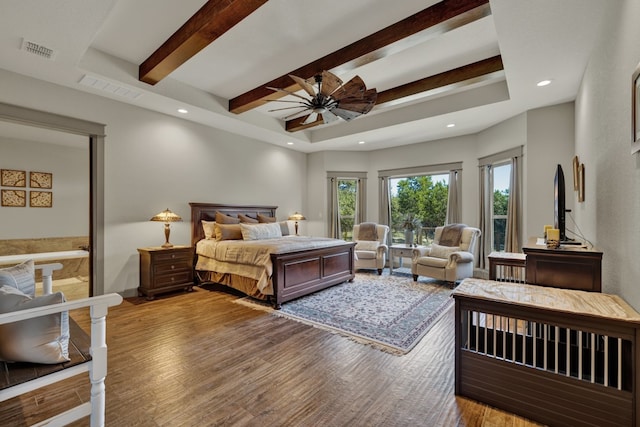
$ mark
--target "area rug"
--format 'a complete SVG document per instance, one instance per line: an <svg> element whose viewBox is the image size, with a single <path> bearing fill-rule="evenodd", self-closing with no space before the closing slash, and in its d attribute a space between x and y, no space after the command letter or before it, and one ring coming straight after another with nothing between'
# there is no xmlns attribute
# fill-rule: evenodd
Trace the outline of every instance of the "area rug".
<svg viewBox="0 0 640 427"><path fill-rule="evenodd" d="M355 340L395 354L406 354L418 343L446 310L454 303L450 295L452 291L447 285L426 281L423 277L416 284L409 275L395 272L391 277L386 269L381 277L374 273L357 273L353 282L347 282L283 304L281 310L274 310L251 298L242 298L235 302L257 309L266 310L275 315L286 317L343 335Z"/></svg>

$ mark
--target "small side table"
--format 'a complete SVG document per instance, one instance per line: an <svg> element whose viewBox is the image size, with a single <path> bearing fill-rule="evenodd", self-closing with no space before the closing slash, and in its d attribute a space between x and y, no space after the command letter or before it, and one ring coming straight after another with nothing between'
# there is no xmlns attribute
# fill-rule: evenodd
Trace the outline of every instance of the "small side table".
<svg viewBox="0 0 640 427"><path fill-rule="evenodd" d="M140 255L140 285L138 289L139 296L146 295L147 300L153 300L156 294L170 291L178 289L192 290L194 283L193 258L194 260L193 248L189 246L174 246L170 248L155 247L141 248L137 249Z"/></svg>
<svg viewBox="0 0 640 427"><path fill-rule="evenodd" d="M402 267L403 265L403 258L412 258L413 254L413 250L423 246L412 246L404 244L396 244L390 246L389 251L389 267L390 275L393 274L394 260L396 257L399 258L399 266Z"/></svg>

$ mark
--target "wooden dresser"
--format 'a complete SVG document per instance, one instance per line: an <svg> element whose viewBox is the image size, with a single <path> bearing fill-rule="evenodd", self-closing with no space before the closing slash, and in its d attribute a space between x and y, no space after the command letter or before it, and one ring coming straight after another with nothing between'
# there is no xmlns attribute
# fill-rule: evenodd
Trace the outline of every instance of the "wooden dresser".
<svg viewBox="0 0 640 427"><path fill-rule="evenodd" d="M561 288L601 292L601 264L603 253L595 249L583 247L579 245L563 245L557 249L549 249L544 245L536 245L536 239L530 239L527 245L523 247L523 251L526 256L526 283L550 286Z"/></svg>
<svg viewBox="0 0 640 427"><path fill-rule="evenodd" d="M194 284L193 259L193 248L189 246L174 246L170 248L155 247L141 248L137 249L140 255L140 285L138 289L139 296L146 295L149 300L153 299L156 294L180 289L191 290Z"/></svg>

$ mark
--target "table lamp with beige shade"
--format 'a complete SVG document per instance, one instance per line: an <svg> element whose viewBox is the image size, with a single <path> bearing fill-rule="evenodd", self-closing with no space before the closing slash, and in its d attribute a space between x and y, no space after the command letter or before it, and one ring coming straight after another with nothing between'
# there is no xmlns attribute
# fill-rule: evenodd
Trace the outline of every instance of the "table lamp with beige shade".
<svg viewBox="0 0 640 427"><path fill-rule="evenodd" d="M296 212L288 217L288 221L289 220L295 221L294 227L295 231L295 235L298 236L298 221L305 220L307 219L300 213L296 211Z"/></svg>
<svg viewBox="0 0 640 427"><path fill-rule="evenodd" d="M151 218L150 221L163 222L165 223L164 231L165 233L165 238L166 242L160 247L166 248L170 248L174 246L169 242L170 230L170 223L175 222L182 221L182 218L178 215L174 213L167 208L167 209L159 213Z"/></svg>

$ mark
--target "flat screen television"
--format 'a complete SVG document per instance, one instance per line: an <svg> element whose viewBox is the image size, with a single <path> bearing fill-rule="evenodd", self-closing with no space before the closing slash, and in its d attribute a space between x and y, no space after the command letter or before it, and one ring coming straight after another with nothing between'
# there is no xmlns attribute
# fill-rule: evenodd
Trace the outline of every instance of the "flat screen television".
<svg viewBox="0 0 640 427"><path fill-rule="evenodd" d="M554 181L554 228L559 229L560 238L560 242L567 241L566 234L566 223L565 184L562 166L558 163Z"/></svg>

